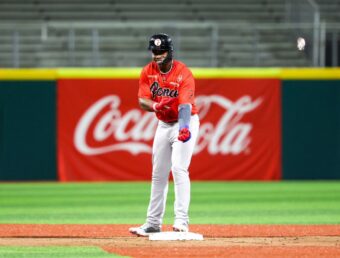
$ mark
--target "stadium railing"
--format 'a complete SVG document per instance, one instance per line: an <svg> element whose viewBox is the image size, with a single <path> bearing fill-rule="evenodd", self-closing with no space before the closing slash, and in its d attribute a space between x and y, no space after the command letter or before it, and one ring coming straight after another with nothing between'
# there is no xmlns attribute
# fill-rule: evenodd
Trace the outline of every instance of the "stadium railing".
<svg viewBox="0 0 340 258"><path fill-rule="evenodd" d="M167 32L174 38L175 52L176 58L183 60L191 67L259 67L276 66L280 67L325 66L325 56L326 34L332 35L333 41L330 41L333 51L337 51L337 40L339 33L338 24L331 24L321 23L319 32L315 38L306 38L306 47L303 51L299 51L296 46L296 38L305 34L295 34L298 28L313 35L314 26L309 23L258 24L240 23L231 24L203 23L175 22L171 24L147 22L140 23L128 22L122 23L100 22L60 22L24 23L0 23L0 31L2 36L0 40L0 67L51 67L118 66L135 67L142 66L151 59L146 49L149 36L156 32ZM318 55L316 59L312 46L318 45ZM338 60L334 59L332 64L338 64Z"/></svg>

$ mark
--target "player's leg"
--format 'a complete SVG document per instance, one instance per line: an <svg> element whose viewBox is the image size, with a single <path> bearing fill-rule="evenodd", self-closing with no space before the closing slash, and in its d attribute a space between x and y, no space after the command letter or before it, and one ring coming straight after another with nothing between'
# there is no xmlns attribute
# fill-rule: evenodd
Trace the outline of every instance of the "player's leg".
<svg viewBox="0 0 340 258"><path fill-rule="evenodd" d="M172 166L171 168L174 180L175 190L175 202L174 206L175 216L174 228L181 225L185 226L178 231L186 231L185 227L188 228L189 220L189 215L188 213L190 201L190 181L188 169L190 164L196 141L198 135L199 127L199 120L197 115L191 117L190 125L191 139L187 142L184 143L178 140L177 141L178 131L178 127L174 129L174 137L172 157Z"/></svg>
<svg viewBox="0 0 340 258"><path fill-rule="evenodd" d="M171 144L169 140L169 135L171 132L171 127L170 127L162 122L159 122L156 132L153 145L152 156L152 163L153 167L152 172L152 181L150 199L148 208L147 212L147 216L146 223L139 227L133 227L128 230L132 233L141 236L147 236L153 233L160 231L165 210L165 207L168 189L168 180L171 167Z"/></svg>
<svg viewBox="0 0 340 258"><path fill-rule="evenodd" d="M156 132L153 145L152 156L152 166L153 164L152 179L151 193L150 200L147 215L147 222L153 225L160 226L162 225L162 221L164 214L167 195L168 189L168 183L169 175L171 167L171 144L169 140L169 135L171 132L171 127L163 122L159 122Z"/></svg>

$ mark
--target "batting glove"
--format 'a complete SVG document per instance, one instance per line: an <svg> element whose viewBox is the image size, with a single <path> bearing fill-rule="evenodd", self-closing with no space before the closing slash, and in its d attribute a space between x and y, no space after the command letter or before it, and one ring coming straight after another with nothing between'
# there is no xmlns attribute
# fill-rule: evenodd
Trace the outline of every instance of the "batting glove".
<svg viewBox="0 0 340 258"><path fill-rule="evenodd" d="M153 106L153 110L156 112L163 111L161 110L169 109L171 104L175 101L175 98L162 98L160 102L158 103L154 103Z"/></svg>
<svg viewBox="0 0 340 258"><path fill-rule="evenodd" d="M181 128L179 132L178 139L179 140L185 143L185 142L189 141L191 137L191 133L189 129L186 127L182 128Z"/></svg>

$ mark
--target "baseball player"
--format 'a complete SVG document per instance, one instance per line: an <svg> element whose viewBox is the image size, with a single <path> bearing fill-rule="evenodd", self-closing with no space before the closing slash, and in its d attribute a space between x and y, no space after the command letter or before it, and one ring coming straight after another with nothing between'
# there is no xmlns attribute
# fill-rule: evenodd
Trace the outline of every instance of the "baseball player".
<svg viewBox="0 0 340 258"><path fill-rule="evenodd" d="M146 222L142 226L128 229L130 232L139 236L144 236L161 231L162 221L165 210L165 206L168 189L169 172L172 171L174 181L175 193L175 202L174 206L175 218L173 226L173 231L186 232L189 230L189 217L188 213L190 200L190 182L188 169L193 152L199 129L199 119L197 113L194 96L195 90L195 84L193 76L191 72L184 63L173 59L173 46L171 38L167 35L162 33L151 36L148 49L152 52L152 61L144 67L140 75L138 96L139 100L139 104L142 109L150 112L154 112L159 120L153 144L152 155L152 180L151 193Z"/></svg>

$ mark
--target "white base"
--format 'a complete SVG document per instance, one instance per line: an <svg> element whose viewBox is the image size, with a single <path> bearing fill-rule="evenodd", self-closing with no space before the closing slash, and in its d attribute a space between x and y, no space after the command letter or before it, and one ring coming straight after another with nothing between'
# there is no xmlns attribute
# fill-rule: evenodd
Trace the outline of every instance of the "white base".
<svg viewBox="0 0 340 258"><path fill-rule="evenodd" d="M203 235L195 233L189 232L174 232L170 231L172 232L163 232L151 234L149 236L149 240L164 241L186 240L203 240Z"/></svg>

